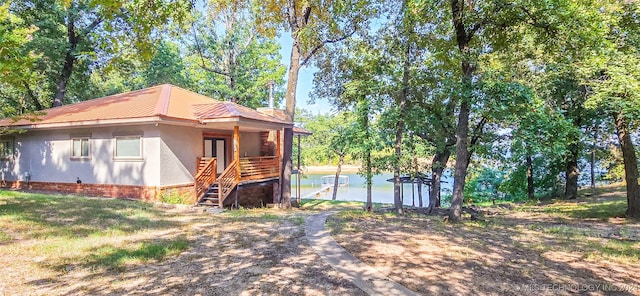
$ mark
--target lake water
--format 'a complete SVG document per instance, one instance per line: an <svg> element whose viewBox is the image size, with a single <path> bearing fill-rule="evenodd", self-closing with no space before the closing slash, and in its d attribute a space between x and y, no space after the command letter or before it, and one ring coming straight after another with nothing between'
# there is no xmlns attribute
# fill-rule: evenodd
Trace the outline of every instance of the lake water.
<svg viewBox="0 0 640 296"><path fill-rule="evenodd" d="M341 174L349 177L349 186L338 187L337 200L346 201L361 201L366 202L366 188L365 179L357 174ZM372 193L372 198L373 202L386 203L393 203L393 183L386 180L393 178L393 174L387 173L373 176ZM336 174L305 174L301 181L301 196L304 198L310 194L322 188L322 176L334 175ZM415 202L415 206L419 206L417 185L414 185L412 191L412 184L403 184L404 199L403 203L410 206ZM449 176L443 176L443 181L448 182L442 184L442 195L452 191L452 178ZM333 188L308 198L325 199L332 199ZM296 185L297 183L296 179L297 175L292 175L292 196L295 196L297 192ZM428 187L423 185L423 205L428 204Z"/></svg>

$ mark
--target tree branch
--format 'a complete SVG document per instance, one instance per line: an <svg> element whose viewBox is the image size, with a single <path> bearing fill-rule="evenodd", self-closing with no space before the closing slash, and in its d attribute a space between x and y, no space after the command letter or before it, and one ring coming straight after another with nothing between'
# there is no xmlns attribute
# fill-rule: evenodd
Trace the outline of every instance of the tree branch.
<svg viewBox="0 0 640 296"><path fill-rule="evenodd" d="M476 124L476 126L473 130L473 134L470 143L470 147L475 146L483 134L483 130L484 126L485 125L487 120L486 117L482 117L480 121Z"/></svg>
<svg viewBox="0 0 640 296"><path fill-rule="evenodd" d="M27 91L28 96L30 97L35 106L38 111L43 110L44 108L35 95L35 94L30 87L26 81L23 81L23 85Z"/></svg>
<svg viewBox="0 0 640 296"><path fill-rule="evenodd" d="M198 53L201 60L201 64L199 65L202 69L207 71L213 73L225 76L230 77L230 73L225 72L217 69L211 68L207 66L205 60L200 43L198 40L197 33L195 27L192 22L192 29Z"/></svg>
<svg viewBox="0 0 640 296"><path fill-rule="evenodd" d="M529 24L535 27L543 29L548 33L552 34L555 30L553 29L549 23L544 23L540 21L539 20L531 11L525 7L520 7L520 10L525 13L530 20Z"/></svg>
<svg viewBox="0 0 640 296"><path fill-rule="evenodd" d="M344 40L348 38L353 35L356 31L357 30L354 30L336 39L328 39L318 44L303 58L301 63L299 64L302 66L306 65L306 64L314 54L327 44L329 44L339 42Z"/></svg>
<svg viewBox="0 0 640 296"><path fill-rule="evenodd" d="M102 22L102 18L100 17L98 17L88 26L83 30L82 31L80 35L85 36L89 34L92 31Z"/></svg>

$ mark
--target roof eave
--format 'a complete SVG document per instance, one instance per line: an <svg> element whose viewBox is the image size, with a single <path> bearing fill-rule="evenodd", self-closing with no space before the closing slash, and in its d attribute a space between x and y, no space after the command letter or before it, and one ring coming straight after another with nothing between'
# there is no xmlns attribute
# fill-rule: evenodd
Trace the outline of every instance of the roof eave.
<svg viewBox="0 0 640 296"><path fill-rule="evenodd" d="M289 123L274 121L268 121L248 118L240 117L224 117L226 118L221 118L203 119L200 121L204 124L227 123L235 123L242 124L257 125L261 126L270 127L274 129L293 127L293 124Z"/></svg>
<svg viewBox="0 0 640 296"><path fill-rule="evenodd" d="M161 116L148 116L148 117L117 119L105 119L89 120L68 122L50 123L37 123L22 125L14 125L8 126L8 128L23 129L51 129L70 128L81 127L102 126L125 125L137 124L156 123L168 123L178 125L187 125L191 126L199 124L199 121Z"/></svg>

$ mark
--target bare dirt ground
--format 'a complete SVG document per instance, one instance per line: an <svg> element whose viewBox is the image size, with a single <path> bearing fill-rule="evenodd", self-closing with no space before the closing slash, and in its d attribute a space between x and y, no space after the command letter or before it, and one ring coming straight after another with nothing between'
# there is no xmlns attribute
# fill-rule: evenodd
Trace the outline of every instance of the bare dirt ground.
<svg viewBox="0 0 640 296"><path fill-rule="evenodd" d="M130 263L122 268L110 269L91 267L75 264L73 258L35 258L26 253L16 252L3 254L0 260L5 269L0 274L0 294L9 295L224 295L363 295L364 293L351 283L339 277L334 270L320 259L309 246L304 236L304 219L307 214L293 211L288 213L276 210L252 211L218 215L166 211L164 224L170 220L171 228L157 231L143 231L139 234L130 235L127 239L133 241L152 238L159 240L183 235L189 241L189 247L178 255L159 262ZM29 248L32 239L15 237L10 243L13 249Z"/></svg>
<svg viewBox="0 0 640 296"><path fill-rule="evenodd" d="M412 290L427 295L640 295L640 223L622 218L573 218L580 215L570 211L562 212L561 207L541 205L516 209L509 205L479 209L478 215L483 221L470 221L459 224L444 223L442 216L409 215L401 217L388 213L367 214L345 212L331 216L327 222L334 238L351 253L364 262L376 268L382 273ZM575 208L575 204L567 207Z"/></svg>

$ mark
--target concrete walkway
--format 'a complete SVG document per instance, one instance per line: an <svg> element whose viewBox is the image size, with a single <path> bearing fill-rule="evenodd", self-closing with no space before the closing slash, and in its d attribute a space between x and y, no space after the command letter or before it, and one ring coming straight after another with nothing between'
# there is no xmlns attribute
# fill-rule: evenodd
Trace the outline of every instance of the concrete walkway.
<svg viewBox="0 0 640 296"><path fill-rule="evenodd" d="M350 280L361 289L370 295L417 295L417 294L396 282L379 273L372 267L364 263L350 254L333 239L325 227L326 218L334 212L326 212L308 217L306 221L306 236L311 246L319 256L345 278Z"/></svg>

